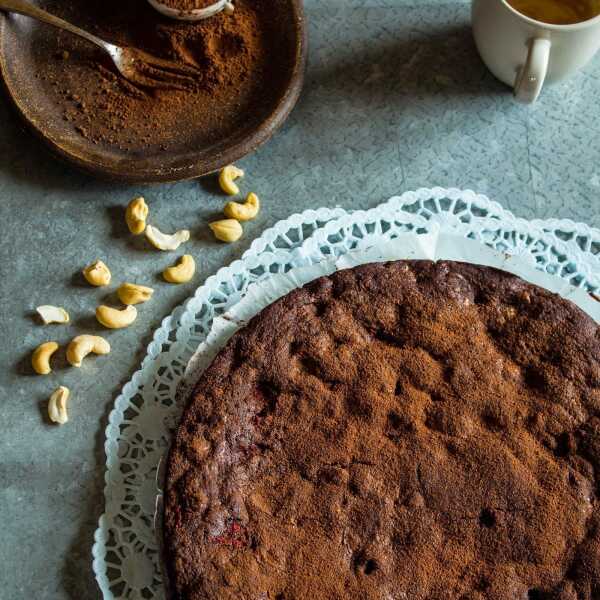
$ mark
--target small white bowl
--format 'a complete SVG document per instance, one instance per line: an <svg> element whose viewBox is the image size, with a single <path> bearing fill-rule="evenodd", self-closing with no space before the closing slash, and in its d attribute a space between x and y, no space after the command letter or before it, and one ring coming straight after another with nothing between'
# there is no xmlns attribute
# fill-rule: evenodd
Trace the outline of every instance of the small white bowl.
<svg viewBox="0 0 600 600"><path fill-rule="evenodd" d="M208 18L213 16L224 10L228 12L233 12L234 8L231 0L216 0L214 4L202 9L183 10L175 9L165 5L159 0L148 0L151 6L163 15L174 19L188 21L196 21Z"/></svg>

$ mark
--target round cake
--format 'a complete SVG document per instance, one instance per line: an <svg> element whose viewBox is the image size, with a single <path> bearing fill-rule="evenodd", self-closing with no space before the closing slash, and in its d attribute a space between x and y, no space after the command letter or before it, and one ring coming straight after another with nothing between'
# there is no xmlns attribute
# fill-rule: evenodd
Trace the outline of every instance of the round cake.
<svg viewBox="0 0 600 600"><path fill-rule="evenodd" d="M164 555L172 597L181 600L484 600L591 600L600 598L600 523L597 497L600 462L600 337L598 325L571 302L507 273L493 269L455 262L399 261L341 271L298 289L266 308L232 338L203 375L182 417L169 456L164 507Z"/></svg>

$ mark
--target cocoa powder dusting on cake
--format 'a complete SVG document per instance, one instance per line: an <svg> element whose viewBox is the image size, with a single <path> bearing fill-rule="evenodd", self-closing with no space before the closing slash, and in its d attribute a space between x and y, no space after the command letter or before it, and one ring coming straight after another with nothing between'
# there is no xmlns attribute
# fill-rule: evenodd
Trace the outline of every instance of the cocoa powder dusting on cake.
<svg viewBox="0 0 600 600"><path fill-rule="evenodd" d="M170 455L165 500L166 559L174 597L180 600L219 599L326 600L355 598L376 600L594 600L600 595L600 515L597 504L600 457L600 343L597 325L573 304L511 275L488 268L448 262L404 261L345 270L307 285L271 305L234 336L203 375L181 421Z"/></svg>
<svg viewBox="0 0 600 600"><path fill-rule="evenodd" d="M161 16L144 2L142 8L109 1L90 0L89 13L96 18L87 26L99 35L116 43L137 47L159 56L197 67L199 73L185 90L143 88L132 84L117 73L108 59L94 47L63 32L58 33L56 54L48 59L41 77L49 84L49 91L64 108L64 116L82 136L97 144L110 144L132 152L150 149L168 149L176 145L217 143L226 135L249 124L240 122L239 115L244 104L257 101L252 95L260 96L268 79L275 87L286 68L285 62L288 51L280 23L268 0L238 0L234 14L222 13L200 22L180 22ZM61 4L62 15L69 17L69 5ZM283 62L268 60L279 53ZM269 110L267 101L263 110Z"/></svg>

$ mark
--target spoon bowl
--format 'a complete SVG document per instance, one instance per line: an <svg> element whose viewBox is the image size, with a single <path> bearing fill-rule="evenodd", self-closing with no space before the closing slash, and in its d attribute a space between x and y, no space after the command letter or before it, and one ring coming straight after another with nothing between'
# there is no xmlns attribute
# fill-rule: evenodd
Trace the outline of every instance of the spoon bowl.
<svg viewBox="0 0 600 600"><path fill-rule="evenodd" d="M194 9L188 10L176 9L168 6L157 0L148 0L149 4L156 10L167 17L178 20L187 21L199 21L213 16L224 10L229 11L233 11L233 5L230 0L216 0L215 3L201 9Z"/></svg>

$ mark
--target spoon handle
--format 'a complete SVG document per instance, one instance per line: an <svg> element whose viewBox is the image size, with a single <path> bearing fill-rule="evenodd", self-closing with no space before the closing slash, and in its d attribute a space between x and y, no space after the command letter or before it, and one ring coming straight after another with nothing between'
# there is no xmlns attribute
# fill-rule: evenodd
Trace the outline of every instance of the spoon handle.
<svg viewBox="0 0 600 600"><path fill-rule="evenodd" d="M21 14L38 20L70 32L83 38L99 46L105 50L107 50L108 43L92 34L85 31L58 17L53 15L30 3L24 0L0 0L0 10L4 10Z"/></svg>

